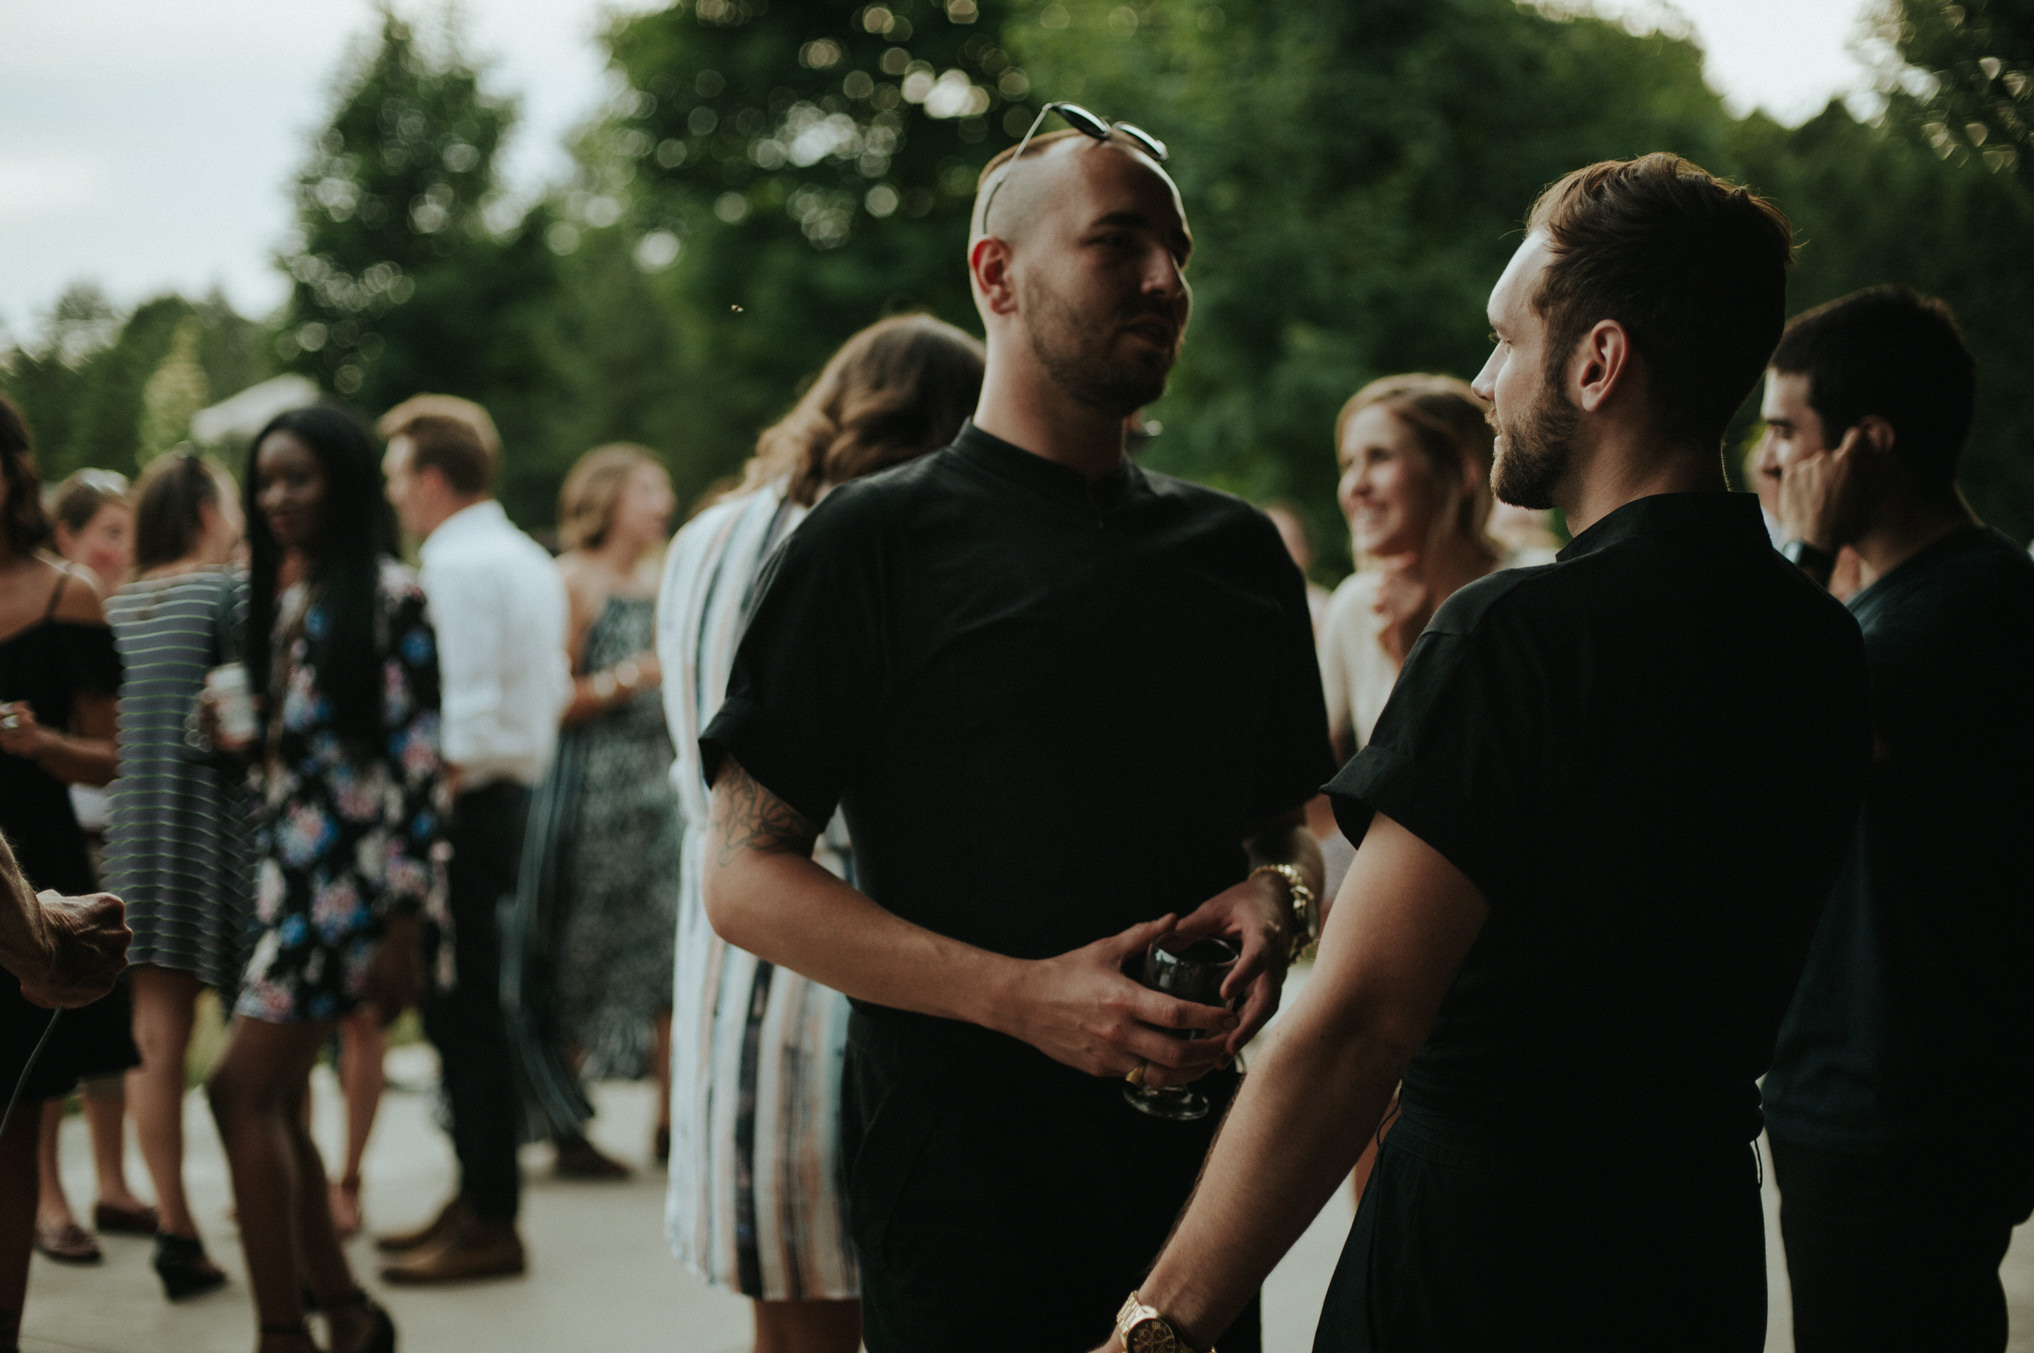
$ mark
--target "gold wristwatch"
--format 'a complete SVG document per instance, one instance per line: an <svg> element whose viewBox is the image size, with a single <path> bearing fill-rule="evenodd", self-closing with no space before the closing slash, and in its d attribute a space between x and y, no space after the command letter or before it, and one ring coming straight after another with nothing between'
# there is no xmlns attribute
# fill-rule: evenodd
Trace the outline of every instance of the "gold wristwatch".
<svg viewBox="0 0 2034 1353"><path fill-rule="evenodd" d="M1139 1293L1133 1290L1117 1315L1117 1331L1127 1353L1217 1353L1213 1347L1200 1351L1187 1342L1170 1320L1155 1308L1144 1303Z"/></svg>
<svg viewBox="0 0 2034 1353"><path fill-rule="evenodd" d="M1311 948L1318 937L1319 919L1316 896L1296 866L1283 863L1268 863L1256 867L1249 873L1251 878L1267 873L1277 874L1287 885L1294 926L1289 962L1296 962Z"/></svg>

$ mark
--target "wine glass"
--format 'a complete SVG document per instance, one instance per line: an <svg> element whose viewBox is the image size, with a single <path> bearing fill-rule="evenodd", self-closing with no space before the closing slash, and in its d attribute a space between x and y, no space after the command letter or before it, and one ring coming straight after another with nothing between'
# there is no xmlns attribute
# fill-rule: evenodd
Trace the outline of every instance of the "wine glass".
<svg viewBox="0 0 2034 1353"><path fill-rule="evenodd" d="M1143 986L1192 1003L1228 1008L1229 1003L1221 999L1221 987L1240 957L1240 949L1231 941L1218 937L1205 937L1174 951L1155 945L1145 955L1140 981ZM1148 1115L1174 1121L1194 1121L1206 1116L1210 1110L1209 1101L1191 1086L1126 1086L1124 1096L1131 1105ZM1163 1033L1189 1041L1206 1036L1198 1030L1162 1029Z"/></svg>

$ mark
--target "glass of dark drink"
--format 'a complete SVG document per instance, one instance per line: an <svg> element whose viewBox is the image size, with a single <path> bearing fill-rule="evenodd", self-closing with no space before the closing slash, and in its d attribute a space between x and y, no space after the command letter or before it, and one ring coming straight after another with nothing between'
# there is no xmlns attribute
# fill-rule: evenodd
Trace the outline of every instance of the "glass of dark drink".
<svg viewBox="0 0 2034 1353"><path fill-rule="evenodd" d="M1175 951L1156 945L1146 952L1139 980L1146 987L1192 1003L1228 1008L1220 993L1223 984L1241 956L1235 943L1217 936L1193 941ZM1206 1116L1211 1109L1208 1100L1191 1086L1144 1087L1125 1087L1124 1097L1134 1107L1151 1116L1177 1121L1193 1121ZM1169 1035L1190 1041L1205 1036L1200 1031L1163 1029Z"/></svg>

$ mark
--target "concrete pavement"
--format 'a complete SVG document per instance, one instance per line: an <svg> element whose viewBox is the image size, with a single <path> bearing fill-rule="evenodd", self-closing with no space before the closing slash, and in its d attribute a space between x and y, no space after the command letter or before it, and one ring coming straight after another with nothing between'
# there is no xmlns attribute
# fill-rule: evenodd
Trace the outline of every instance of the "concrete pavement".
<svg viewBox="0 0 2034 1353"><path fill-rule="evenodd" d="M373 1248L364 1237L351 1243L358 1274L395 1315L405 1350L424 1351L744 1353L750 1336L746 1301L705 1287L672 1261L662 1236L663 1173L642 1165L651 1135L651 1092L645 1084L610 1084L596 1088L600 1113L591 1134L602 1147L640 1167L631 1179L614 1183L568 1183L551 1178L547 1147L527 1148L524 1234L532 1263L527 1278L424 1291L379 1288ZM253 1345L253 1325L223 1159L201 1095L187 1100L188 1184L212 1256L234 1276L222 1292L171 1307L148 1266L153 1246L142 1238L104 1237L105 1263L73 1269L36 1256L21 1348L30 1353L244 1353ZM370 1229L397 1229L428 1218L446 1195L453 1170L449 1145L430 1120L432 1095L393 1088L385 1100L366 1163L364 1201ZM1268 1282L1265 1303L1267 1353L1304 1353L1351 1214L1345 1193L1325 1211ZM2022 1232L2004 1268L2015 1328L2011 1349L2034 1353L2034 1243ZM74 1208L88 1214L94 1193L85 1124L75 1116L65 1122L62 1154L67 1192ZM1785 1288L1775 1219L1776 1196L1768 1185L1768 1262L1773 1297L1767 1353L1792 1353ZM329 1071L319 1070L315 1093L318 1133L331 1161L341 1141L340 1097ZM427 1082L433 1070L428 1048L392 1052L392 1079L410 1085ZM146 1169L130 1141L128 1174L137 1191L148 1194Z"/></svg>

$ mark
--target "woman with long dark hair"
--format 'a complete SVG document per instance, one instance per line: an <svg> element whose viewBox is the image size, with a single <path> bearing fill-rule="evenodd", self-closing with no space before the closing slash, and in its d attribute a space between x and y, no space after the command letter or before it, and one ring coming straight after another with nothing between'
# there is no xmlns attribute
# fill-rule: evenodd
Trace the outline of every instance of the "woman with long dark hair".
<svg viewBox="0 0 2034 1353"><path fill-rule="evenodd" d="M255 761L260 801L256 836L258 928L227 1044L208 1081L209 1096L227 1153L263 1353L299 1353L313 1346L303 1321L306 1290L329 1320L332 1353L393 1349L395 1332L385 1312L356 1285L334 1228L324 1167L303 1115L310 1071L340 1019L369 1000L388 1018L416 999L423 981L419 917L442 908L442 863L437 859L440 762L436 644L417 577L393 559L393 525L371 436L351 415L322 405L278 415L253 442L244 487L250 554L246 670L259 730L242 750ZM235 723L229 696L212 702L207 726L223 734Z"/></svg>

